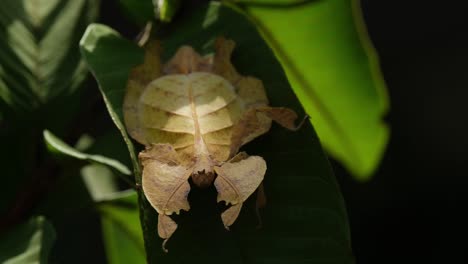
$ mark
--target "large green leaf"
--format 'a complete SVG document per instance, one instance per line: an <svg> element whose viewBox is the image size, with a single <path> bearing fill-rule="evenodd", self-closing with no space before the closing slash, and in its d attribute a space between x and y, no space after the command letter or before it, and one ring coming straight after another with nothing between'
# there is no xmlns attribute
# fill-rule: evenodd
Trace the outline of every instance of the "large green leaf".
<svg viewBox="0 0 468 264"><path fill-rule="evenodd" d="M3 0L0 9L0 107L7 107L16 111L33 110L60 95L72 92L84 78L86 74L86 69L80 57L77 43L86 26L96 18L98 0Z"/></svg>
<svg viewBox="0 0 468 264"><path fill-rule="evenodd" d="M138 213L137 194L133 191L128 191L120 193L112 199L103 201L98 205L98 209L101 214L101 218L103 231L103 236L105 244L107 257L110 264L127 263L137 264L141 263L145 263L145 254L143 242L143 237L140 223Z"/></svg>
<svg viewBox="0 0 468 264"><path fill-rule="evenodd" d="M131 68L143 62L143 52L133 43L120 37L118 33L111 29L103 25L95 24L91 24L87 29L80 42L81 52L91 71L96 78L105 103L110 116L120 132L127 146L132 163L135 177L135 183L141 186L141 171L136 154L135 148L127 133L123 124L122 113L123 98L125 93L126 82ZM139 194L140 217L142 220L142 227L144 231L145 247L150 248L156 247L156 242L154 236L149 235L148 231L155 227L154 213L149 204L143 197L141 191Z"/></svg>
<svg viewBox="0 0 468 264"><path fill-rule="evenodd" d="M239 1L258 26L284 67L291 84L311 119L326 150L334 157L339 160L359 179L364 180L370 177L378 165L385 149L389 134L388 128L382 119L388 109L388 101L385 85L379 71L377 57L367 37L365 27L362 21L358 0L333 0L301 1L287 0L279 1L258 0L254 1Z"/></svg>
<svg viewBox="0 0 468 264"><path fill-rule="evenodd" d="M189 198L192 210L177 217L179 228L167 245L169 253L165 254L161 249L156 227L156 214L144 199L139 199L148 263L339 263L353 263L347 217L342 198L327 160L311 125L307 124L298 132L290 132L276 126L266 135L249 144L245 149L249 154L263 156L269 165L265 182L268 205L262 212L264 225L259 231L255 229L257 222L253 203L255 199L249 199L243 209L239 218L230 231L225 231L220 218L220 209L216 202L216 193L213 187L203 190L192 188ZM294 94L280 65L253 25L240 13L218 3L212 3L195 9L184 7L181 11L181 19L159 30L157 34L163 42L165 59L169 58L181 44L190 44L203 53L212 52L214 39L218 36L223 35L236 41L237 47L233 56L234 63L241 73L258 77L263 80L272 105L291 107L303 115L303 110ZM112 117L128 142L128 136L123 129L121 108L125 84L129 68L138 62L142 62L142 51L128 41L123 39L114 30L102 25L91 25L82 39L81 44L83 54L99 83ZM130 155L135 156L132 146Z"/></svg>
<svg viewBox="0 0 468 264"><path fill-rule="evenodd" d="M127 78L131 68L139 64L143 61L143 53L139 48L130 41L124 40L113 30L105 26L97 24L91 24L87 29L80 42L81 53L98 82L100 90L110 116L120 132L129 150L135 173L139 174L140 170L133 143L130 139L122 122L122 110L123 100Z"/></svg>
<svg viewBox="0 0 468 264"><path fill-rule="evenodd" d="M39 216L31 219L26 223L22 224L5 234L0 239L0 263L9 264L24 264L47 263L50 250L55 240L55 233L51 224L43 217Z"/></svg>

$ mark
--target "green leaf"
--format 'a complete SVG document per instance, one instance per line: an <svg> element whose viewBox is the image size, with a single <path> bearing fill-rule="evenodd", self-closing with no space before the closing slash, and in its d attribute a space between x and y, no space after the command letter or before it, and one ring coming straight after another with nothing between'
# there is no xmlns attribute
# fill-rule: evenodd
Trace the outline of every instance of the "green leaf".
<svg viewBox="0 0 468 264"><path fill-rule="evenodd" d="M145 255L143 239L138 212L137 196L134 191L121 192L117 197L106 201L99 204L98 209L101 214L101 218L103 231L103 235L108 261L109 264L130 263L145 263Z"/></svg>
<svg viewBox="0 0 468 264"><path fill-rule="evenodd" d="M149 21L153 20L155 15L152 0L119 0L120 5L128 17L139 25L143 25Z"/></svg>
<svg viewBox="0 0 468 264"><path fill-rule="evenodd" d="M113 121L120 132L127 147L132 162L136 185L141 185L141 171L134 146L126 131L122 122L123 118L122 108L128 74L133 67L143 62L143 51L133 43L120 37L118 33L107 26L96 24L91 24L87 29L80 42L81 53L91 71L97 80L102 95L108 111ZM138 195L141 219L149 219L142 224L145 236L145 247L151 250L157 246L154 236L152 236L146 231L156 226L155 220L149 216L155 216L155 214L148 202L144 199L143 195L140 191Z"/></svg>
<svg viewBox="0 0 468 264"><path fill-rule="evenodd" d="M180 0L152 0L155 7L155 13L157 18L164 22L170 22L178 9L180 8L181 2Z"/></svg>
<svg viewBox="0 0 468 264"><path fill-rule="evenodd" d="M94 201L99 201L104 200L112 196L119 191L118 185L116 181L116 177L108 167L98 164L92 164L84 166L81 170L81 175L90 195Z"/></svg>
<svg viewBox="0 0 468 264"><path fill-rule="evenodd" d="M389 129L382 119L388 110L389 106L385 85L380 73L376 54L368 39L362 19L358 0L294 1L290 0L278 1L241 1L246 11L259 28L281 62L293 88L311 119L326 150L335 158L342 162L358 180L366 180L372 175L382 158L389 136Z"/></svg>
<svg viewBox="0 0 468 264"><path fill-rule="evenodd" d="M76 44L87 25L94 20L97 14L97 0L3 0L0 10L0 106L11 108L17 111L31 111L60 95L68 94L75 90L82 81L86 75L86 68L79 56L79 51Z"/></svg>
<svg viewBox="0 0 468 264"><path fill-rule="evenodd" d="M181 0L140 0L136 1L132 0L119 0L119 2L125 12L130 19L140 25L143 25L149 21L151 21L156 18L163 22L170 22L177 11L181 5Z"/></svg>
<svg viewBox="0 0 468 264"><path fill-rule="evenodd" d="M9 264L19 264L48 263L49 253L55 240L55 232L51 224L42 216L38 216L31 219L26 223L20 225L2 236L0 240L0 263Z"/></svg>
<svg viewBox="0 0 468 264"><path fill-rule="evenodd" d="M53 151L67 155L81 160L85 160L90 161L109 166L115 169L121 173L127 175L131 174L130 170L124 165L118 161L110 158L99 155L87 154L79 151L71 147L47 130L43 132L44 139L47 144L48 148Z"/></svg>
<svg viewBox="0 0 468 264"><path fill-rule="evenodd" d="M99 136L95 137L93 144L85 151L89 153L94 153L108 157L118 160L128 167L130 168L133 165L128 154L128 149L125 143L122 139L121 133L113 127L110 127L109 131L106 132Z"/></svg>
<svg viewBox="0 0 468 264"><path fill-rule="evenodd" d="M179 227L167 245L169 253L161 251L161 241L157 235L156 214L139 192L141 215L148 263L220 263L277 263L354 263L351 251L349 229L343 200L329 165L312 126L308 123L299 132L291 132L274 126L270 132L249 144L245 150L250 154L264 157L268 165L265 186L268 204L262 212L264 226L261 230L256 230L257 221L254 208L255 196L249 199L242 210L240 217L232 227L230 232L225 230L220 218L220 209L216 203L216 193L213 187L206 189L192 188L189 198L192 210L175 217ZM164 47L163 59L167 60L183 44L191 45L204 54L212 52L214 39L221 35L235 40L237 44L233 57L233 63L242 74L255 76L263 80L272 105L290 107L303 114L302 108L294 94L280 65L273 53L252 24L240 13L217 2L192 9L182 8L180 18L157 31ZM91 25L81 40L82 52L99 83L112 117L128 143L131 143L122 125L122 114L121 109L126 80L131 66L142 62L142 51L108 27L101 25ZM135 156L133 144L129 153ZM138 172L137 183L141 176Z"/></svg>
<svg viewBox="0 0 468 264"><path fill-rule="evenodd" d="M134 146L127 133L122 121L122 112L123 100L128 74L133 67L143 62L143 53L135 44L130 41L122 39L117 32L104 25L96 24L90 24L80 41L80 46L82 55L98 82L100 90L110 116L120 132L128 148L136 176L140 174L140 169Z"/></svg>

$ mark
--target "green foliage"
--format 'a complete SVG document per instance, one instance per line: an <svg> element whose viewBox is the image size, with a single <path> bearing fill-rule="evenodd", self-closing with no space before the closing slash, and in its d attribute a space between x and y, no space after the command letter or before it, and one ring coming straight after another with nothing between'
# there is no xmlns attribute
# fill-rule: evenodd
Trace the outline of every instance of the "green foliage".
<svg viewBox="0 0 468 264"><path fill-rule="evenodd" d="M132 191L118 194L114 198L103 201L98 205L98 209L101 214L104 241L105 241L107 257L110 264L127 263L135 263L133 264L145 263L145 252L143 242L143 237L138 214L137 194Z"/></svg>
<svg viewBox="0 0 468 264"><path fill-rule="evenodd" d="M55 233L51 224L43 217L39 216L31 219L27 222L19 225L0 238L0 263L9 264L22 264L47 263L49 254L55 239Z"/></svg>
<svg viewBox="0 0 468 264"><path fill-rule="evenodd" d="M25 225L17 225L32 215L45 215L50 220L49 216L40 210L47 191L51 190L58 173L57 165L47 156L42 139L41 132L46 126L62 134L68 130L73 117L75 117L80 93L79 88L87 75L87 70L79 54L78 41L87 25L96 18L98 1L84 0L54 0L50 1L38 0L5 0L0 7L0 113L1 118L0 123L0 157L2 161L2 184L4 188L1 195L0 210L0 237L2 241L0 262L7 261L5 257L13 257L7 263L46 263L54 236L51 224L42 218L36 218ZM64 201L64 195L58 198Z"/></svg>
<svg viewBox="0 0 468 264"><path fill-rule="evenodd" d="M181 5L181 0L140 0L136 1L132 0L119 0L119 2L127 16L129 17L139 25L143 25L149 21L152 21L153 19L157 19L163 22L170 22L177 11Z"/></svg>
<svg viewBox="0 0 468 264"><path fill-rule="evenodd" d="M57 96L70 93L76 89L86 76L86 69L81 59L76 45L83 29L95 18L97 9L97 1L89 0L4 0L0 9L0 46L0 111L32 111L45 104Z"/></svg>
<svg viewBox="0 0 468 264"><path fill-rule="evenodd" d="M81 52L91 71L96 78L105 103L110 116L121 133L128 148L133 163L134 171L136 175L140 174L134 146L130 139L122 122L122 113L123 99L125 92L125 87L129 71L133 67L141 63L143 59L143 53L133 43L127 40L123 40L119 37L118 33L102 25L95 24L91 24L87 29L80 42ZM95 54L99 54L99 56L92 56ZM116 51L120 51L117 56Z"/></svg>
<svg viewBox="0 0 468 264"><path fill-rule="evenodd" d="M47 130L43 132L44 139L48 146L49 150L67 155L77 159L90 161L105 165L115 169L121 173L127 175L131 174L130 170L124 165L118 161L110 158L99 155L95 155L83 153L71 147Z"/></svg>
<svg viewBox="0 0 468 264"><path fill-rule="evenodd" d="M129 137L123 124L122 113L123 100L128 74L131 68L143 62L143 52L133 43L120 37L117 32L103 25L95 24L91 24L86 31L80 42L81 52L91 71L97 80L108 111L112 119L119 130L127 146L132 162L134 175L136 184L141 185L141 171L133 143ZM143 219L149 219L154 218L155 214L147 201L143 197L140 191L139 196L140 217ZM154 232L149 233L150 228L154 228L156 224L151 224L147 223L142 226L145 237L145 245L147 249L156 248Z"/></svg>
<svg viewBox="0 0 468 264"><path fill-rule="evenodd" d="M123 10L130 19L140 25L144 25L146 22L151 21L154 17L154 7L151 0L118 0Z"/></svg>
<svg viewBox="0 0 468 264"><path fill-rule="evenodd" d="M81 168L81 175L89 193L93 201L99 201L107 199L114 196L119 189L115 176L110 168L100 164L90 164Z"/></svg>
<svg viewBox="0 0 468 264"><path fill-rule="evenodd" d="M342 162L360 180L368 179L376 169L385 149L389 134L388 129L382 119L388 108L388 103L385 85L379 72L376 56L365 34L365 29L362 23L357 1L343 0L317 1L278 1L282 6L265 5L267 1L255 1L251 6L247 0L243 6L247 13L258 26L284 67L293 88L308 113L326 150L334 157Z"/></svg>
<svg viewBox="0 0 468 264"><path fill-rule="evenodd" d="M161 21L166 22L170 22L172 18L175 14L179 8L181 4L181 0L153 0L153 5L154 3L155 9L156 17L160 19Z"/></svg>
<svg viewBox="0 0 468 264"><path fill-rule="evenodd" d="M343 202L328 164L312 127L306 126L297 133L288 132L276 127L262 138L250 144L247 152L262 155L266 160L269 168L266 178L266 187L269 203L263 214L265 225L261 231L255 231L256 219L251 200L244 209L230 233L223 229L212 191L193 190L190 199L192 210L179 218L180 228L168 244L170 254L165 254L159 248L161 241L157 238L154 209L145 205L140 206L148 259L150 263L177 263L196 262L213 263L222 259L229 263L241 263L241 259L254 263L267 263L292 261L300 262L326 259L330 263L351 263L349 231ZM260 36L253 25L242 15L228 7L214 3L195 10L164 28L160 28L159 36L165 48L163 58L167 60L181 44L188 44L205 53L212 52L214 37L221 35L234 39L238 45L232 61L242 73L255 76L263 80L272 105L292 107L297 110L302 109L288 83L284 73L272 52ZM141 51L136 52L137 47L118 36L115 31L102 25L91 25L81 41L82 52L99 83L114 121L120 129L122 122L121 107L125 82L118 82L127 78L129 68L141 59ZM296 244L291 241L301 241Z"/></svg>

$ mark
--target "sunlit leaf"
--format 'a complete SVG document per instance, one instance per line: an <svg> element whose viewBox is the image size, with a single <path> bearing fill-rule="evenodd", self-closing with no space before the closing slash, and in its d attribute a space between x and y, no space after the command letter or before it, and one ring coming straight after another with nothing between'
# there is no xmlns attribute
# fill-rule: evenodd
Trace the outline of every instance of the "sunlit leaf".
<svg viewBox="0 0 468 264"><path fill-rule="evenodd" d="M31 218L28 222L21 224L0 237L0 263L9 264L23 264L48 263L49 253L55 240L55 232L51 224L50 224L43 216Z"/></svg>
<svg viewBox="0 0 468 264"><path fill-rule="evenodd" d="M361 14L358 0L333 0L299 1L285 0L281 1L258 0L254 1L239 1L258 26L284 67L293 88L309 115L325 148L332 156L340 161L360 180L368 179L376 169L383 155L389 135L388 127L382 119L388 109L388 101L385 85L379 71L377 57L367 37Z"/></svg>

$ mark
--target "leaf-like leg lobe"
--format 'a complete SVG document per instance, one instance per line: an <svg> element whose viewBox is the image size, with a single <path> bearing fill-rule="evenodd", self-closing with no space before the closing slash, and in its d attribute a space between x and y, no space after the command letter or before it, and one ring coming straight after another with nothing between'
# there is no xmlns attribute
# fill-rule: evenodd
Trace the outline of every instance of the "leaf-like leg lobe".
<svg viewBox="0 0 468 264"><path fill-rule="evenodd" d="M265 115L280 125L288 129L293 131L297 130L297 126L295 125L295 121L297 118L297 114L292 110L288 108L280 107L261 107L256 109L256 111Z"/></svg>
<svg viewBox="0 0 468 264"><path fill-rule="evenodd" d="M169 61L164 67L164 72L168 74L188 74L194 72L201 71L210 72L212 65L212 59L208 57L203 57L195 51L192 47L188 46L181 46L178 50L174 56Z"/></svg>
<svg viewBox="0 0 468 264"><path fill-rule="evenodd" d="M263 180L266 170L266 164L262 157L256 156L252 156L236 162L236 158L226 163L219 167L214 167L214 169L218 175L214 183L218 193L218 202L223 201L232 205L229 209L222 213L221 217L224 225L227 228L235 222L240 212L243 203L257 188Z"/></svg>
<svg viewBox="0 0 468 264"><path fill-rule="evenodd" d="M270 128L270 122L265 122L265 118L276 122L287 129L295 131L302 125L303 121L296 127L295 122L297 115L293 110L282 107L275 107L261 106L247 110L240 119L234 126L232 130L230 153L231 158L237 153L240 147L260 135L267 132Z"/></svg>
<svg viewBox="0 0 468 264"><path fill-rule="evenodd" d="M231 62L231 55L235 47L235 42L221 37L216 39L215 46L216 50L215 55L213 59L213 73L217 74L223 77L232 83L236 83L241 77Z"/></svg>
<svg viewBox="0 0 468 264"><path fill-rule="evenodd" d="M242 207L242 203L238 203L238 204L233 205L223 212L221 215L222 220L224 225L227 230L229 230L229 228L235 221L239 215Z"/></svg>
<svg viewBox="0 0 468 264"><path fill-rule="evenodd" d="M162 245L162 247L163 251L168 252L168 251L165 246L169 238L170 238L177 228L177 224L168 216L164 214L159 214L158 219L158 235L165 240L164 241Z"/></svg>
<svg viewBox="0 0 468 264"><path fill-rule="evenodd" d="M170 144L156 144L141 152L139 156L143 167L142 185L145 196L152 206L156 209L159 214L158 229L158 233L161 238L165 239L163 246L177 228L177 225L168 215L175 213L179 214L180 210L189 210L190 206L187 199L190 188L188 181L192 171L179 163L178 155Z"/></svg>

